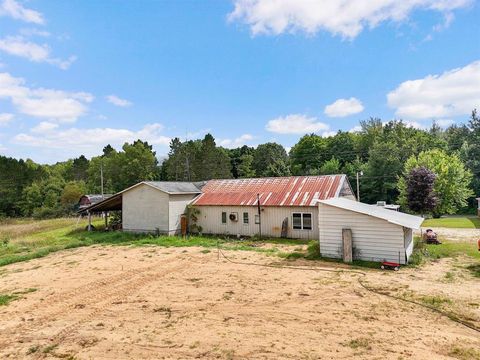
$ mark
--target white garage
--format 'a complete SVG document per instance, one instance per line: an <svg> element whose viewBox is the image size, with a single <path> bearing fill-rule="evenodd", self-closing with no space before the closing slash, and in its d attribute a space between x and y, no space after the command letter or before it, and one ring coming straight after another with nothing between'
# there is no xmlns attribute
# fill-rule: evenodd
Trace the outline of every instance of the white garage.
<svg viewBox="0 0 480 360"><path fill-rule="evenodd" d="M387 261L406 264L413 250L413 230L420 228L423 218L358 202L344 198L334 198L326 200L320 200L318 214L320 251L322 256L334 258L343 258L343 231L347 229L351 230L351 243L353 259L372 261Z"/></svg>

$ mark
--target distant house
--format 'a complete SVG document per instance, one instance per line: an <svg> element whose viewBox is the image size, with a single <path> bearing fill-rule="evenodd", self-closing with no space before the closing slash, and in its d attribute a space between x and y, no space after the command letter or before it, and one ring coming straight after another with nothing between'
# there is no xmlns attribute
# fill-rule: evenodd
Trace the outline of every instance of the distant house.
<svg viewBox="0 0 480 360"><path fill-rule="evenodd" d="M81 210L86 208L112 196L111 194L107 194L103 195L99 194L87 194L82 196L81 196L78 203L78 209Z"/></svg>
<svg viewBox="0 0 480 360"><path fill-rule="evenodd" d="M346 175L327 175L325 176L297 176L287 177L211 180L203 187L202 192L191 204L200 211L197 222L205 234L224 234L236 236L253 236L260 233L264 236L273 237L281 237L283 228L283 237L305 239L318 239L318 200L341 197L345 197L356 200Z"/></svg>
<svg viewBox="0 0 480 360"><path fill-rule="evenodd" d="M387 204L386 201L377 201L376 206L382 207L382 208L395 211L399 211L400 209L400 205L392 204Z"/></svg>
<svg viewBox="0 0 480 360"><path fill-rule="evenodd" d="M478 217L480 217L480 197L476 199L478 203L477 212Z"/></svg>

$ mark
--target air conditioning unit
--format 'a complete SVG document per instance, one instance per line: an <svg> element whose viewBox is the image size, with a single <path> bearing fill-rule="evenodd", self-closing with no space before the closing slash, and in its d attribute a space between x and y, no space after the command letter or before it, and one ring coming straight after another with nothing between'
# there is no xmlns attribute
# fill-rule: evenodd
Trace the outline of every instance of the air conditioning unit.
<svg viewBox="0 0 480 360"><path fill-rule="evenodd" d="M238 220L238 213L236 212L232 212L231 214L230 212L229 219L233 222L237 222Z"/></svg>

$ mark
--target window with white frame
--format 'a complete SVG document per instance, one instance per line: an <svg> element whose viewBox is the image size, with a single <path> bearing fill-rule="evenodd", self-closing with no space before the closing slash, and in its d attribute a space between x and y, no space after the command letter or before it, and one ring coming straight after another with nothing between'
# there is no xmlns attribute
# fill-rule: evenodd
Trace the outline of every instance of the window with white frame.
<svg viewBox="0 0 480 360"><path fill-rule="evenodd" d="M293 213L292 216L292 228L296 230L312 230L312 214L310 213Z"/></svg>
<svg viewBox="0 0 480 360"><path fill-rule="evenodd" d="M244 212L243 215L243 222L244 224L248 224L249 222L249 214L248 212Z"/></svg>
<svg viewBox="0 0 480 360"><path fill-rule="evenodd" d="M255 224L260 224L260 216L259 215L255 215Z"/></svg>
<svg viewBox="0 0 480 360"><path fill-rule="evenodd" d="M222 224L226 224L227 222L227 214L226 212L222 212L221 215L221 220Z"/></svg>

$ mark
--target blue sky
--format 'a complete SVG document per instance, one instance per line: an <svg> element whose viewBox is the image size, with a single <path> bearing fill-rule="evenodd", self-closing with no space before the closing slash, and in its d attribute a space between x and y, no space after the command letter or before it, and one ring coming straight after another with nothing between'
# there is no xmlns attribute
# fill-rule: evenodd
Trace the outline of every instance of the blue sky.
<svg viewBox="0 0 480 360"><path fill-rule="evenodd" d="M334 0L327 2L307 0L186 0L182 1L0 0L0 154L50 163L85 154L91 156L98 154L107 142L119 148L122 143L139 137L154 144L159 156L167 154L170 137L197 138L210 131L220 144L227 147L276 141L289 148L305 133L315 132L326 137L339 130L354 131L360 120L377 117L387 120L400 117L411 126L427 127L436 119L442 126L466 121L471 110L480 106L480 5L472 0L424 0L386 1Z"/></svg>

